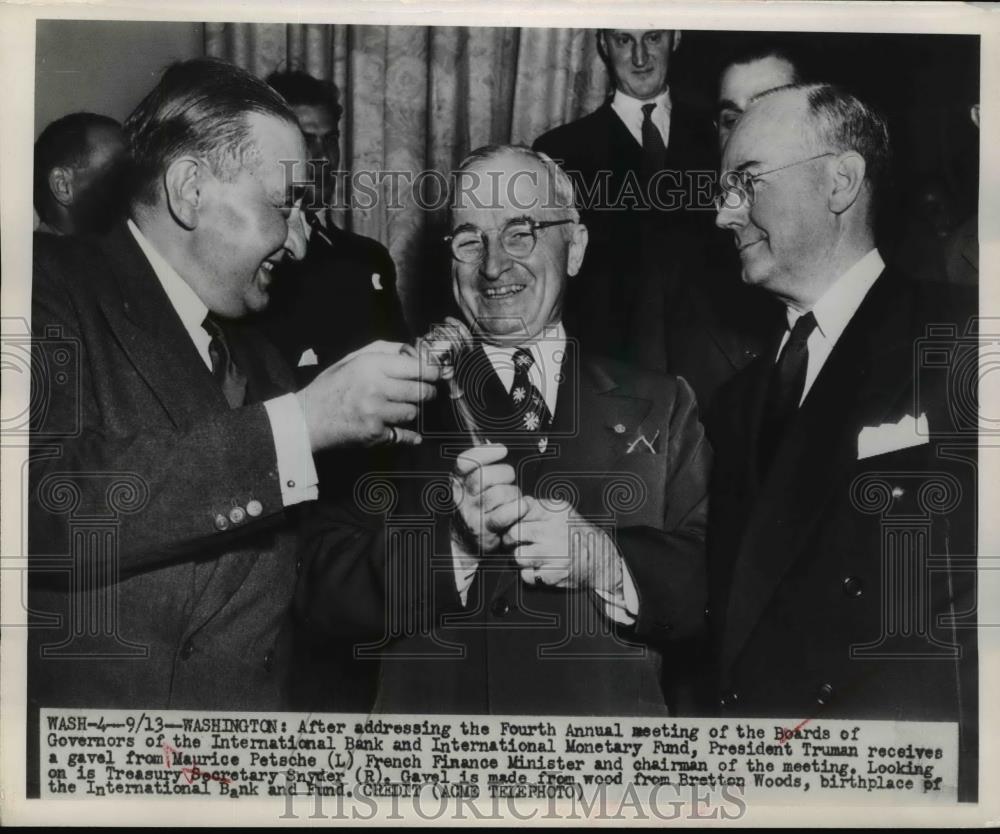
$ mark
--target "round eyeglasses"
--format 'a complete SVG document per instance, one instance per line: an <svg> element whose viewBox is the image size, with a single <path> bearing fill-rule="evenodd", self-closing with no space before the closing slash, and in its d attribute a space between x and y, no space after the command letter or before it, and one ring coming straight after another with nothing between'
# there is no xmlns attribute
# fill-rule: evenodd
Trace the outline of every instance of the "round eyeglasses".
<svg viewBox="0 0 1000 834"><path fill-rule="evenodd" d="M528 218L519 218L507 222L501 229L499 235L500 243L504 251L513 258L522 259L530 255L537 241L537 232L543 229L576 222L573 218L553 221L539 221ZM484 259L488 250L488 239L486 231L471 225L458 228L450 235L444 237L444 241L450 244L453 257L460 262L468 264L476 264Z"/></svg>
<svg viewBox="0 0 1000 834"><path fill-rule="evenodd" d="M805 163L829 156L836 156L834 152L827 152L800 160L766 171L754 174L744 170L732 170L724 173L717 184L713 202L716 213L725 208L732 210L737 210L743 207L750 208L755 204L756 196L755 182L764 177Z"/></svg>

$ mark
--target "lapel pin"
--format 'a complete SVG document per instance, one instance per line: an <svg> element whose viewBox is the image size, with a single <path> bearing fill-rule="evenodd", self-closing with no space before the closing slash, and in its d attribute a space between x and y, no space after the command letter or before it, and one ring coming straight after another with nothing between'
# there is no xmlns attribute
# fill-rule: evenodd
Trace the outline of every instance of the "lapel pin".
<svg viewBox="0 0 1000 834"><path fill-rule="evenodd" d="M657 454L654 445L659 436L660 432L658 429L651 441L642 433L627 447L626 454L631 454L637 447L640 443L644 444L650 453Z"/></svg>
<svg viewBox="0 0 1000 834"><path fill-rule="evenodd" d="M376 272L371 274L371 281L373 288L377 291L381 291L383 288L381 282L381 277L380 273Z"/></svg>
<svg viewBox="0 0 1000 834"><path fill-rule="evenodd" d="M538 441L537 445L540 453L544 453L546 451L548 443L548 437L541 437Z"/></svg>
<svg viewBox="0 0 1000 834"><path fill-rule="evenodd" d="M614 432L618 434L622 434L626 432L626 428L622 423L618 423L613 426Z"/></svg>

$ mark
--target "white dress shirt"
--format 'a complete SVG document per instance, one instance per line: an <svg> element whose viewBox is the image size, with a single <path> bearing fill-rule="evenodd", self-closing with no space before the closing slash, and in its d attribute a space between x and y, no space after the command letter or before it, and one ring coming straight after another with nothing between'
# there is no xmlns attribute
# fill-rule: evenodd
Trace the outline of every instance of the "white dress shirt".
<svg viewBox="0 0 1000 834"><path fill-rule="evenodd" d="M534 360L529 372L529 379L542 395L550 414L554 419L558 394L560 374L566 347L566 333L560 323L546 329L542 337L525 349L529 350ZM622 586L616 593L595 591L605 603L605 614L622 625L633 625L638 612L638 594L627 566L619 553L623 579ZM479 565L478 556L466 552L459 542L452 541L452 549L456 586L463 605L467 604L468 593ZM484 345L484 350L505 389L510 392L514 378L513 354L520 348Z"/></svg>
<svg viewBox="0 0 1000 834"><path fill-rule="evenodd" d="M649 101L642 101L627 95L619 90L615 91L611 106L613 110L627 128L638 144L642 146L643 105L655 102L656 106L651 113L650 119L659 131L665 146L669 146L671 103L669 87L656 98Z"/></svg>
<svg viewBox="0 0 1000 834"><path fill-rule="evenodd" d="M877 249L872 249L834 282L814 305L811 311L817 323L807 340L808 355L805 382L799 405L803 402L845 328L858 309L868 292L884 269L885 265ZM786 308L788 328L779 347L778 356L789 338L792 328L802 313Z"/></svg>
<svg viewBox="0 0 1000 834"><path fill-rule="evenodd" d="M308 432L301 406L295 394L289 393L263 403L273 434L283 505L287 506L318 498L318 479L308 438ZM208 312L208 308L193 289L159 253L130 218L127 226L152 267L167 296L208 370L213 371L209 350L211 338L202 325Z"/></svg>

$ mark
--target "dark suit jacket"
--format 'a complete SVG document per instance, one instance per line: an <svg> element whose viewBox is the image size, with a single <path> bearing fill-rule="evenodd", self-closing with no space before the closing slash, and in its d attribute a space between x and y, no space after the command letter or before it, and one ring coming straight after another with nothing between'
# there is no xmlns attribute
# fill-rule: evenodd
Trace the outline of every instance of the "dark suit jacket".
<svg viewBox="0 0 1000 834"><path fill-rule="evenodd" d="M961 414L976 404L961 369L975 369L975 340L962 341L967 319L939 287L922 286L886 269L844 331L788 429L765 479L758 476L756 460L764 397L775 354L764 355L721 392L708 424L716 455L711 494L710 557L710 612L716 643L718 704L724 715L775 716L794 722L812 717L960 722L963 790L975 787L976 703L975 565L976 449L975 417L970 424ZM879 426L924 414L928 417L929 443L858 460L858 437L864 427ZM938 322L938 331L927 338L927 324Z"/></svg>
<svg viewBox="0 0 1000 834"><path fill-rule="evenodd" d="M129 230L122 224L103 240L36 238L32 323L35 336L34 414L29 518L30 600L34 623L29 636L29 693L33 706L116 708L281 709L285 704L288 657L287 617L295 578L296 537L288 513L283 508L271 429L262 401L293 389L291 371L261 337L238 327L228 328L232 355L248 378L248 406L231 410Z"/></svg>
<svg viewBox="0 0 1000 834"><path fill-rule="evenodd" d="M300 384L308 383L319 370L336 363L349 353L375 340L405 341L410 338L396 286L396 268L388 251L377 241L341 229L331 222L324 231L332 245L315 233L311 236L305 259L282 264L271 288L271 299L267 309L253 320L277 347L289 365L295 368ZM317 366L298 368L302 353L311 347L319 360Z"/></svg>
<svg viewBox="0 0 1000 834"><path fill-rule="evenodd" d="M741 264L730 233L714 229L704 235L691 235L684 232L667 235L657 244L659 255L645 271L642 294L643 303L636 306L633 330L642 337L636 340L634 360L638 365L683 377L694 389L701 413L709 414L714 396L725 383L772 346L785 330L785 307L761 289L742 283Z"/></svg>
<svg viewBox="0 0 1000 834"><path fill-rule="evenodd" d="M658 205L642 201L649 209L638 207L637 190L645 191L647 184L639 181L643 150L611 107L610 100L595 111L569 124L554 128L537 139L532 147L553 157L573 177L582 219L591 237L580 273L570 281L566 301L565 320L580 336L585 350L633 362L635 346L645 336L630 329L636 307L645 302L641 290L641 276L661 250L660 242L665 232L680 227L703 232L712 223L710 180L715 171L714 142L705 122L678 100L672 106L665 170L673 173L660 184L665 188ZM703 211L696 208L699 193L705 202Z"/></svg>
<svg viewBox="0 0 1000 834"><path fill-rule="evenodd" d="M523 492L542 498L569 497L582 515L612 531L639 594L639 617L633 628L613 625L590 591L568 591L524 585L510 556L492 555L482 560L464 609L456 591L450 540L451 490L448 477L456 454L470 445L449 414L440 418L446 432L428 440L401 473L374 475L358 485L355 508L322 506L308 533L296 607L316 633L357 635L362 656L382 661L377 709L397 712L555 714L664 714L666 709L660 685L661 645L699 629L704 614L703 534L710 455L688 385L676 379L638 371L608 360L567 360L548 448L540 455L533 439L509 454ZM483 353L472 353L462 372L480 383L478 393L499 418L511 402ZM637 440L641 435L651 441L654 452Z"/></svg>

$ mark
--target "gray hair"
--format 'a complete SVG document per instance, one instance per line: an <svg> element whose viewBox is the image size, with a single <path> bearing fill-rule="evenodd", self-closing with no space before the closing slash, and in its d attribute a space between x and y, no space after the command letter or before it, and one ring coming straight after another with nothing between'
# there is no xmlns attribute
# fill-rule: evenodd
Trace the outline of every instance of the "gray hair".
<svg viewBox="0 0 1000 834"><path fill-rule="evenodd" d="M800 83L775 88L761 93L751 99L751 104L784 91L801 91L805 96L817 140L822 144L840 152L856 151L865 161L865 173L874 194L878 193L887 182L891 161L891 150L888 128L884 118L877 110L842 88L828 83Z"/></svg>
<svg viewBox="0 0 1000 834"><path fill-rule="evenodd" d="M550 157L544 153L536 151L524 145L506 144L489 144L471 151L461 162L453 174L448 204L454 208L457 191L457 184L463 173L469 170L472 166L491 161L505 155L510 155L530 160L538 164L548 173L552 187L548 195L553 198L554 204L543 203L543 208L561 208L568 209L572 212L574 220L579 221L573 182L566 172Z"/></svg>

